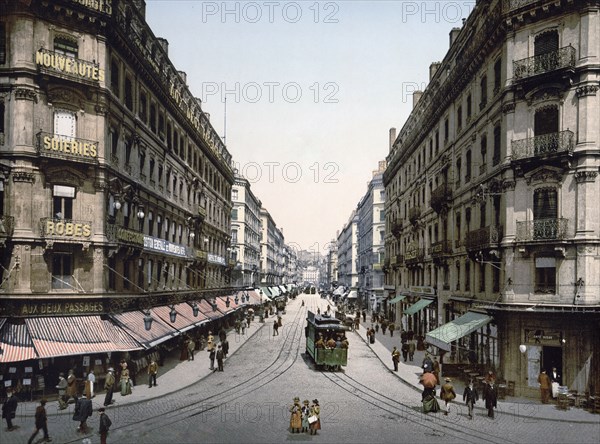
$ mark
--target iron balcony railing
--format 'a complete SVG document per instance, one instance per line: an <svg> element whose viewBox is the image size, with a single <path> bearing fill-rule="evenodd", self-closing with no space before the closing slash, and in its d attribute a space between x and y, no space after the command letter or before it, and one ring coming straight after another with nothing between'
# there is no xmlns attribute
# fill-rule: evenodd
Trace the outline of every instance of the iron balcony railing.
<svg viewBox="0 0 600 444"><path fill-rule="evenodd" d="M452 248L450 239L437 242L433 243L429 248L429 253L433 258L437 258L448 255L452 253Z"/></svg>
<svg viewBox="0 0 600 444"><path fill-rule="evenodd" d="M524 139L514 140L511 142L512 156L512 160L516 160L541 156L558 153L565 153L569 155L573 155L574 145L574 133L569 130L541 135Z"/></svg>
<svg viewBox="0 0 600 444"><path fill-rule="evenodd" d="M0 237L9 237L13 235L14 231L14 216L3 215L1 216L0 217Z"/></svg>
<svg viewBox="0 0 600 444"><path fill-rule="evenodd" d="M421 208L417 206L418 207L415 207L409 208L409 219L412 224L415 224L418 220L421 215Z"/></svg>
<svg viewBox="0 0 600 444"><path fill-rule="evenodd" d="M540 55L530 57L513 62L514 80L520 80L537 75L554 71L565 68L574 68L576 61L576 52L575 48L571 46L567 46L554 51L550 51Z"/></svg>
<svg viewBox="0 0 600 444"><path fill-rule="evenodd" d="M437 212L446 204L452 199L452 191L451 187L447 184L442 184L433 190L431 194L430 205L432 209Z"/></svg>
<svg viewBox="0 0 600 444"><path fill-rule="evenodd" d="M424 248L416 248L407 251L404 256L404 259L407 264L411 264L421 262L424 260Z"/></svg>
<svg viewBox="0 0 600 444"><path fill-rule="evenodd" d="M549 218L530 221L516 221L516 241L547 240L560 240L568 237L569 219L563 218Z"/></svg>
<svg viewBox="0 0 600 444"><path fill-rule="evenodd" d="M484 227L476 230L470 231L466 234L465 242L464 244L467 250L471 251L474 250L479 250L492 247L497 246L501 239L502 226L491 225L491 226Z"/></svg>
<svg viewBox="0 0 600 444"><path fill-rule="evenodd" d="M37 135L37 151L40 157L57 159L83 163L98 164L98 142L89 140L40 131Z"/></svg>
<svg viewBox="0 0 600 444"><path fill-rule="evenodd" d="M399 219L395 219L391 224L391 231L393 236L397 237L401 234L402 228L402 221Z"/></svg>

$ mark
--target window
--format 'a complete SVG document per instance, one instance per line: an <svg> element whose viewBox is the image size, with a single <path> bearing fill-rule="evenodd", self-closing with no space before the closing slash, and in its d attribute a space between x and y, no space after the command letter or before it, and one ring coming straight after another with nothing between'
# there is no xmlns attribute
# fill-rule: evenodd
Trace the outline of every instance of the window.
<svg viewBox="0 0 600 444"><path fill-rule="evenodd" d="M160 138L163 139L164 139L165 135L165 124L164 117L161 113L158 118L158 133Z"/></svg>
<svg viewBox="0 0 600 444"><path fill-rule="evenodd" d="M480 228L484 228L486 225L486 204L485 202L481 202L480 207Z"/></svg>
<svg viewBox="0 0 600 444"><path fill-rule="evenodd" d="M3 135L5 132L5 107L4 102L1 102L0 105L0 135Z"/></svg>
<svg viewBox="0 0 600 444"><path fill-rule="evenodd" d="M457 127L458 131L460 131L462 127L462 106L459 106L457 110L456 118L457 120Z"/></svg>
<svg viewBox="0 0 600 444"><path fill-rule="evenodd" d="M73 270L73 256L69 253L56 253L52 255L52 280L51 285L52 289L70 289L74 288L72 284L73 276L72 278Z"/></svg>
<svg viewBox="0 0 600 444"><path fill-rule="evenodd" d="M163 238L166 240L168 240L170 227L170 222L168 218L165 218L165 222L164 226L165 226L164 234Z"/></svg>
<svg viewBox="0 0 600 444"><path fill-rule="evenodd" d="M534 193L534 203L533 214L534 220L545 219L556 219L558 215L557 198L557 193L556 189L546 188L536 189Z"/></svg>
<svg viewBox="0 0 600 444"><path fill-rule="evenodd" d="M455 236L456 240L455 242L457 248L460 244L461 234L461 213L456 211L455 216L455 222L456 232Z"/></svg>
<svg viewBox="0 0 600 444"><path fill-rule="evenodd" d="M160 186L161 184L162 186L163 172L163 166L160 164L159 163L158 170L158 176L157 180Z"/></svg>
<svg viewBox="0 0 600 444"><path fill-rule="evenodd" d="M144 259L139 258L141 259L138 259L138 280L137 285L140 289L144 287Z"/></svg>
<svg viewBox="0 0 600 444"><path fill-rule="evenodd" d="M113 60L111 63L111 73L110 77L111 83L110 82L112 92L113 92L118 98L120 89L119 88L119 68L117 63Z"/></svg>
<svg viewBox="0 0 600 444"><path fill-rule="evenodd" d="M493 165L495 166L500 162L501 152L500 154L501 148L501 130L500 126L496 126L494 129L494 134L493 157Z"/></svg>
<svg viewBox="0 0 600 444"><path fill-rule="evenodd" d="M123 288L126 289L130 289L131 283L130 277L131 275L130 271L131 265L131 261L124 261L123 266Z"/></svg>
<svg viewBox="0 0 600 444"><path fill-rule="evenodd" d="M156 107L153 103L150 107L150 128L152 132L156 133Z"/></svg>
<svg viewBox="0 0 600 444"><path fill-rule="evenodd" d="M160 215L157 215L156 224L157 222L157 237L160 237L162 234L162 219Z"/></svg>
<svg viewBox="0 0 600 444"><path fill-rule="evenodd" d="M125 104L128 109L132 111L133 111L133 88L131 79L127 76L125 79Z"/></svg>
<svg viewBox="0 0 600 444"><path fill-rule="evenodd" d="M440 143L439 138L439 131L436 131L435 136L435 155L437 156L439 152Z"/></svg>
<svg viewBox="0 0 600 444"><path fill-rule="evenodd" d="M485 292L486 283L485 274L485 264L479 264L479 292Z"/></svg>
<svg viewBox="0 0 600 444"><path fill-rule="evenodd" d="M144 174L145 164L145 157L146 157L143 151L140 151L139 154L139 169L141 174Z"/></svg>
<svg viewBox="0 0 600 444"><path fill-rule="evenodd" d="M113 291L116 290L116 274L115 270L116 264L116 257L114 256L108 258L108 289Z"/></svg>
<svg viewBox="0 0 600 444"><path fill-rule="evenodd" d="M471 168L472 158L471 149L466 152L465 181L467 184L471 179Z"/></svg>
<svg viewBox="0 0 600 444"><path fill-rule="evenodd" d="M534 56L539 56L551 52L557 51L559 48L559 37L557 31L549 31L541 34L535 37L534 46ZM558 63L559 61L558 56L554 63ZM545 63L540 61L539 63ZM546 64L549 60L545 62Z"/></svg>
<svg viewBox="0 0 600 444"><path fill-rule="evenodd" d="M127 166L130 162L131 153L132 149L133 141L131 138L127 140L125 146L125 163Z"/></svg>
<svg viewBox="0 0 600 444"><path fill-rule="evenodd" d="M465 263L465 291L470 291L471 286L470 285L471 278L470 273L470 263L471 262L467 261Z"/></svg>
<svg viewBox="0 0 600 444"><path fill-rule="evenodd" d="M53 217L57 219L65 219L69 220L73 218L73 203L75 196L75 188L68 186L54 185L53 190Z"/></svg>
<svg viewBox="0 0 600 444"><path fill-rule="evenodd" d="M231 220L233 220L237 221L238 219L238 209L232 209L231 216Z"/></svg>
<svg viewBox="0 0 600 444"><path fill-rule="evenodd" d="M543 293L554 294L556 291L556 265L554 257L536 257L535 264L535 293Z"/></svg>
<svg viewBox="0 0 600 444"><path fill-rule="evenodd" d="M6 32L6 26L4 22L0 22L0 64L5 64L6 62L7 43Z"/></svg>
<svg viewBox="0 0 600 444"><path fill-rule="evenodd" d="M130 220L130 206L129 202L124 202L123 206L122 207L123 211L124 225L125 228L129 228Z"/></svg>
<svg viewBox="0 0 600 444"><path fill-rule="evenodd" d="M494 67L494 94L496 94L500 91L501 85L501 71L502 61L503 60L499 59L495 62Z"/></svg>
<svg viewBox="0 0 600 444"><path fill-rule="evenodd" d="M480 170L480 174L484 174L486 170L487 146L487 138L485 135L481 137L480 144L481 161Z"/></svg>
<svg viewBox="0 0 600 444"><path fill-rule="evenodd" d="M154 230L154 221L153 212L151 211L149 211L148 216L148 234L149 236L153 236Z"/></svg>
<svg viewBox="0 0 600 444"><path fill-rule="evenodd" d="M57 36L54 40L54 52L65 55L69 57L77 58L78 54L78 45L76 40L65 36Z"/></svg>
<svg viewBox="0 0 600 444"><path fill-rule="evenodd" d="M238 190L236 189L232 189L231 196L232 201L237 201L238 199Z"/></svg>
<svg viewBox="0 0 600 444"><path fill-rule="evenodd" d="M111 155L116 157L117 156L118 148L118 139L119 139L117 130L113 128L112 127L110 131L111 151Z"/></svg>
<svg viewBox="0 0 600 444"><path fill-rule="evenodd" d="M444 121L444 140L446 143L449 139L449 121L447 117Z"/></svg>
<svg viewBox="0 0 600 444"><path fill-rule="evenodd" d="M54 114L54 133L57 135L64 136L60 139L71 139L76 137L77 123L76 116L74 112L63 110L57 110Z"/></svg>
<svg viewBox="0 0 600 444"><path fill-rule="evenodd" d="M467 97L467 110L466 108L467 116L467 123L471 117L472 113L472 98L470 93Z"/></svg>
<svg viewBox="0 0 600 444"><path fill-rule="evenodd" d="M487 102L487 75L485 75L481 78L480 83L480 92L481 96L480 109L482 109L486 106Z"/></svg>
<svg viewBox="0 0 600 444"><path fill-rule="evenodd" d="M169 123L167 123L166 139L167 147L168 150L172 150L173 149L172 142L172 131L171 124Z"/></svg>
<svg viewBox="0 0 600 444"><path fill-rule="evenodd" d="M455 185L457 188L460 187L461 180L462 174L462 169L461 160L460 158L456 160L456 183Z"/></svg>
<svg viewBox="0 0 600 444"><path fill-rule="evenodd" d="M460 291L461 273L460 261L459 263L457 260L456 265L456 282L455 289L456 291Z"/></svg>
<svg viewBox="0 0 600 444"><path fill-rule="evenodd" d="M139 116L142 121L142 122L147 123L147 99L146 94L142 92L140 95L140 99Z"/></svg>
<svg viewBox="0 0 600 444"><path fill-rule="evenodd" d="M151 158L149 164L149 176L151 181L154 182L155 165L155 161L154 158Z"/></svg>

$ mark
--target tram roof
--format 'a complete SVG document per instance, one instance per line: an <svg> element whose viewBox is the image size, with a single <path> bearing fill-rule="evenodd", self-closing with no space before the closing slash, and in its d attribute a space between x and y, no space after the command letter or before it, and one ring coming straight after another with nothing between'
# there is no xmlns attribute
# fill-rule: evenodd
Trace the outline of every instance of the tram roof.
<svg viewBox="0 0 600 444"><path fill-rule="evenodd" d="M307 321L314 324L317 328L321 329L342 330L348 330L349 328L344 325L340 320L336 318L326 314L316 314L311 311L308 311Z"/></svg>

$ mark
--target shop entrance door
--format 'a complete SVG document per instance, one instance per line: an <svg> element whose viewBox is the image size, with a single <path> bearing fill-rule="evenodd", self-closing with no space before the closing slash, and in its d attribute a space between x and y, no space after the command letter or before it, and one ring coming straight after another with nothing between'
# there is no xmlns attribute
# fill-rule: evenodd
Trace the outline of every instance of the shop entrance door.
<svg viewBox="0 0 600 444"><path fill-rule="evenodd" d="M552 367L556 367L558 373L562 375L562 347L544 346L542 352L542 368L546 370L547 374L550 375L551 373Z"/></svg>

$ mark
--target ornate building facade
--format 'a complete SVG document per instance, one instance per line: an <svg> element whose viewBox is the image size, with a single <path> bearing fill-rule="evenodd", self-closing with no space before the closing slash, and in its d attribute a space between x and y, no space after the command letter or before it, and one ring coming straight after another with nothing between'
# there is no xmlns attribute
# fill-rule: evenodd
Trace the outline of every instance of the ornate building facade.
<svg viewBox="0 0 600 444"><path fill-rule="evenodd" d="M349 288L358 286L358 216L356 210L353 210L348 221L339 233L337 240L337 254L338 280L339 284Z"/></svg>
<svg viewBox="0 0 600 444"><path fill-rule="evenodd" d="M481 0L461 28L450 32L450 49L441 63L431 64L428 88L414 95L414 109L392 145L384 178L388 235L385 248L391 269L387 281L396 287L397 314L403 314L404 327L417 331L442 352L446 363L472 361L496 371L515 386L517 395L534 395L538 392L537 373L556 365L563 376L563 385L582 392L600 386L600 340L597 335L600 319L600 209L595 203L600 195L599 165L600 107L598 58L600 45L599 1ZM463 322L459 319L471 321L471 328L457 329Z"/></svg>
<svg viewBox="0 0 600 444"><path fill-rule="evenodd" d="M37 1L1 1L0 106L0 158L2 279L0 289L4 316L26 316L32 314L101 314L186 300L202 289L229 287L230 264L226 253L230 243L231 190L234 180L231 156L187 85L185 72L178 72L169 59L167 41L155 36L145 20L144 0L83 2L75 0Z"/></svg>

